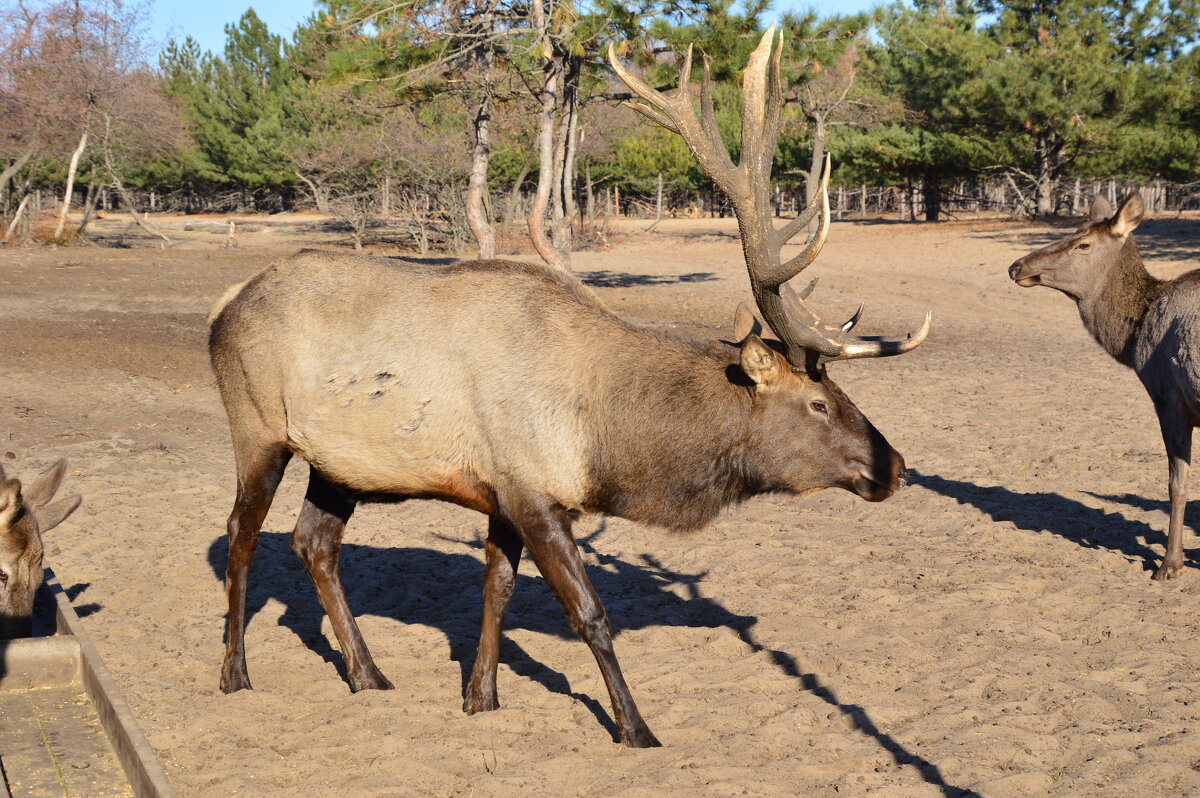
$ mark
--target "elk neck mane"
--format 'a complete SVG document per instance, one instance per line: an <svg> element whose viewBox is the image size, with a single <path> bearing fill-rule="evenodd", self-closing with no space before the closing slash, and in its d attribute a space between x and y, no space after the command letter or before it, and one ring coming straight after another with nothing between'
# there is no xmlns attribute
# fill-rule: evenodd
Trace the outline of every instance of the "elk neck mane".
<svg viewBox="0 0 1200 798"><path fill-rule="evenodd" d="M1078 307L1085 326L1097 342L1113 357L1126 366L1133 367L1133 352L1142 323L1151 304L1167 290L1170 283L1154 277L1147 271L1131 235L1125 242L1113 267L1105 277L1103 283L1093 296L1078 300Z"/></svg>

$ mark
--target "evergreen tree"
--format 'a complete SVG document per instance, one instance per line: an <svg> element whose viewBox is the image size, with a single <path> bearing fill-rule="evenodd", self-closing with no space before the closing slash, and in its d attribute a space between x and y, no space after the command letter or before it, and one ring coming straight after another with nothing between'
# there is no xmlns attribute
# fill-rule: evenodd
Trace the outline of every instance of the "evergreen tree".
<svg viewBox="0 0 1200 798"><path fill-rule="evenodd" d="M190 37L181 44L170 43L159 60L169 92L186 111L192 136L199 151L195 160L196 175L200 180L224 182L247 189L276 189L293 183L293 167L288 155L298 122L295 107L298 95L304 90L304 79L290 61L290 49L279 35L272 34L251 8L234 24L225 25L226 43L222 57L202 53Z"/></svg>

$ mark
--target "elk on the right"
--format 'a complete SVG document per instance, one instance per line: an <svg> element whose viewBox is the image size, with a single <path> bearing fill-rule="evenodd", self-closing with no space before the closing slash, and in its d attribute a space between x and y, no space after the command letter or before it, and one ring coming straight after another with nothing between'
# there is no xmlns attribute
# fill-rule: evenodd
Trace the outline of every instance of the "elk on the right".
<svg viewBox="0 0 1200 798"><path fill-rule="evenodd" d="M1010 266L1008 275L1022 287L1043 286L1055 288L1075 300L1086 329L1111 356L1136 372L1154 404L1169 461L1170 520L1165 560L1153 575L1154 581L1180 577L1183 566L1183 523L1186 504L1193 428L1200 423L1200 270L1188 272L1172 280L1157 279L1147 271L1131 234L1144 217L1144 205L1135 189L1114 213L1109 201L1097 196L1091 207L1088 221L1065 239L1024 256Z"/></svg>

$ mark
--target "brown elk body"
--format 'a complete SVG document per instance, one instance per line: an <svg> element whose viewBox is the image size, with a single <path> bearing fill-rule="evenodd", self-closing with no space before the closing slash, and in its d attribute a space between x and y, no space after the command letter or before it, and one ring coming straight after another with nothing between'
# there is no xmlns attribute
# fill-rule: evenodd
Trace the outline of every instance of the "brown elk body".
<svg viewBox="0 0 1200 798"><path fill-rule="evenodd" d="M60 523L77 508L81 500L79 496L71 496L54 503L50 503L62 480L66 466L65 460L60 460L23 490L20 480L6 478L4 469L0 466L0 639L29 636L32 632L32 611L34 596L43 581L43 548L42 534Z"/></svg>
<svg viewBox="0 0 1200 798"><path fill-rule="evenodd" d="M1154 404L1169 461L1170 520L1165 560L1152 577L1157 580L1179 577L1183 566L1183 524L1191 453L1192 429L1200 423L1200 271L1192 271L1172 280L1159 280L1147 272L1132 236L1144 213L1140 196L1134 191L1115 213L1107 201L1098 197L1091 208L1090 219L1068 237L1013 262L1009 276L1024 288L1039 285L1055 288L1075 300L1085 327L1102 347L1119 362L1135 370Z"/></svg>
<svg viewBox="0 0 1200 798"><path fill-rule="evenodd" d="M743 312L733 342L698 340L631 324L608 311L589 290L571 276L536 265L474 260L437 268L379 258L303 253L270 267L227 295L213 312L211 358L231 426L238 478L237 498L228 523L228 639L220 686L227 692L249 687L243 640L247 572L263 519L289 458L297 453L311 464L308 492L293 534L293 549L305 564L339 641L352 690L391 687L373 661L347 604L336 566L341 536L356 503L378 497L443 499L487 514L482 634L463 702L467 713L497 709L496 675L501 626L523 550L529 554L595 656L608 689L621 742L638 747L658 745L633 701L614 654L609 620L583 568L570 528L582 513L603 513L678 530L697 529L727 506L765 492L805 493L840 486L874 502L888 497L902 484L904 460L830 379L814 355L807 369L792 362L805 356L751 333L752 317ZM919 344L925 332L901 342L848 341L846 356L897 354Z"/></svg>

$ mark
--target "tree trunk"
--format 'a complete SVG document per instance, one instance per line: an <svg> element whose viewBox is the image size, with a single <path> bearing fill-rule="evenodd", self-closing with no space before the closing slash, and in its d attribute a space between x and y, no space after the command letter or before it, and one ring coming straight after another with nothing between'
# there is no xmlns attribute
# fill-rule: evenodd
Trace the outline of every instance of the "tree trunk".
<svg viewBox="0 0 1200 798"><path fill-rule="evenodd" d="M4 235L3 239L0 239L0 244L7 245L12 234L24 214L32 195L26 193L19 204L13 217Z"/></svg>
<svg viewBox="0 0 1200 798"><path fill-rule="evenodd" d="M494 54L486 41L476 52L476 61L482 73L481 94L474 118L474 141L466 202L467 223L476 240L481 260L495 258L495 233L489 223L484 205L484 196L487 191L487 180L490 158L491 113L493 94L493 72ZM491 24L490 16L483 23L490 35Z"/></svg>
<svg viewBox="0 0 1200 798"><path fill-rule="evenodd" d="M148 223L136 209L133 198L129 195L120 179L112 159L110 132L111 119L105 115L105 133L103 145L104 166L114 187L127 207L135 224L148 233L161 239L166 246L173 246L173 241L164 233Z"/></svg>
<svg viewBox="0 0 1200 798"><path fill-rule="evenodd" d="M1050 130L1035 134L1033 168L1035 184L1036 215L1045 217L1053 215L1056 209L1056 195L1059 182L1066 163L1064 139L1056 131Z"/></svg>
<svg viewBox="0 0 1200 798"><path fill-rule="evenodd" d="M70 159L66 186L62 205L52 240L60 244L66 222L73 194L75 178L79 160L87 144L88 132L85 128L82 134L78 144Z"/></svg>
<svg viewBox="0 0 1200 798"><path fill-rule="evenodd" d="M501 232L506 235L509 231L511 222L518 213L522 187L532 167L536 153L532 150L528 156L510 191L505 208L504 219L501 225Z"/></svg>
<svg viewBox="0 0 1200 798"><path fill-rule="evenodd" d="M575 167L578 138L578 81L582 64L579 58L572 56L564 56L561 108L559 112L558 137L555 150L554 171L554 188L552 192L551 241L569 270L574 236L574 221L577 209L575 190Z"/></svg>
<svg viewBox="0 0 1200 798"><path fill-rule="evenodd" d="M585 234L588 241L591 242L595 237L595 204L594 189L590 167L590 162L585 162L585 213L586 223Z"/></svg>
<svg viewBox="0 0 1200 798"><path fill-rule="evenodd" d="M539 169L537 189L527 220L527 224L532 244L539 255L547 265L565 271L569 271L569 263L553 245L545 232L546 215L555 181L555 137L556 117L560 102L563 60L554 51L554 46L550 36L546 11L541 0L536 0L532 5L532 16L543 60L543 77L537 139Z"/></svg>
<svg viewBox="0 0 1200 798"><path fill-rule="evenodd" d="M10 183L31 158L35 151L35 147L30 147L20 155L0 173L0 216L7 210L12 193L9 188Z"/></svg>
<svg viewBox="0 0 1200 798"><path fill-rule="evenodd" d="M75 234L78 238L84 236L87 228L94 215L97 200L99 193L98 184L95 177L95 170L93 166L91 179L89 181L84 204L82 220Z"/></svg>
<svg viewBox="0 0 1200 798"><path fill-rule="evenodd" d="M941 201L937 171L932 169L925 172L922 183L925 221L934 222L939 220Z"/></svg>
<svg viewBox="0 0 1200 798"><path fill-rule="evenodd" d="M318 184L308 178L298 170L293 171L299 179L307 185L312 195L318 212L324 214L329 213L328 201Z"/></svg>

